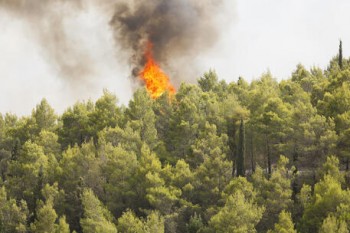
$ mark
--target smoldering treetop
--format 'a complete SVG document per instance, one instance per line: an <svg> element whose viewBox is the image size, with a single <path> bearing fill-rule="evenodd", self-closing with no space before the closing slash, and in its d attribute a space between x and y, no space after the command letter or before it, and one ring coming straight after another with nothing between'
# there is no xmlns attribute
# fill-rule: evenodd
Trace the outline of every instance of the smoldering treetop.
<svg viewBox="0 0 350 233"><path fill-rule="evenodd" d="M145 42L150 41L153 45L154 55L157 60L166 65L169 59L176 60L181 57L185 56L190 60L202 50L211 46L215 41L218 36L218 28L215 23L216 15L219 11L222 1L202 0L155 0L147 1L135 0L133 1L124 1L116 4L115 8L115 12L110 23L115 31L116 38L125 49L132 50L132 55L130 62L135 65L136 71L144 64L143 54L145 49Z"/></svg>

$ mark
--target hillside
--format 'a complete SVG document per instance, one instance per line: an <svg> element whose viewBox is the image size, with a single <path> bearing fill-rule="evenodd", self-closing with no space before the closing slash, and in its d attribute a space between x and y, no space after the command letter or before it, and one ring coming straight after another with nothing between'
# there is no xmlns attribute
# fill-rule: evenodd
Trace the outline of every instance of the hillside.
<svg viewBox="0 0 350 233"><path fill-rule="evenodd" d="M315 67L309 70L299 64L288 80L277 81L269 72L249 83L240 77L237 82L227 83L219 79L214 71L206 72L198 81L197 85L183 83L174 94L165 94L153 100L145 88L138 89L127 107L119 105L115 94L105 90L103 95L96 101L78 102L59 116L44 98L33 110L30 116L20 117L7 113L0 115L0 232L153 232L291 232L347 232L350 228L350 175L350 61L339 55L332 59L326 70Z"/></svg>

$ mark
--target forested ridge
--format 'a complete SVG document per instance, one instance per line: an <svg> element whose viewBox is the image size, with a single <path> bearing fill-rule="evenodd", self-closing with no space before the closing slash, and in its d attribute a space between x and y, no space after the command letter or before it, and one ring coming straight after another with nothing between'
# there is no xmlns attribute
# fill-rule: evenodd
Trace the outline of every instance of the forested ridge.
<svg viewBox="0 0 350 233"><path fill-rule="evenodd" d="M209 71L199 78L197 84L182 83L175 95L164 94L158 99L152 99L144 88L137 89L127 106L119 105L116 95L106 90L97 101L78 102L58 116L45 98L34 108L31 115L22 117L8 113L0 115L0 232L122 232L145 233L178 232L182 233L237 232L261 232L344 233L350 231L350 59L343 58L341 45L338 55L333 58L325 70L315 67L308 70L302 65L298 65L287 80L278 81L269 72L262 74L260 78L249 83L242 78L235 82L227 83L219 79L214 71Z"/></svg>

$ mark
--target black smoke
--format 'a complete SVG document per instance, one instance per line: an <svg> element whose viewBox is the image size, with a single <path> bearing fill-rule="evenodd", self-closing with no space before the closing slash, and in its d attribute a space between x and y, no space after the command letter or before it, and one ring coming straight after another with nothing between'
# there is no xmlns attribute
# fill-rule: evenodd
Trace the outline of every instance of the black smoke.
<svg viewBox="0 0 350 233"><path fill-rule="evenodd" d="M222 2L219 0L162 0L134 0L130 1L124 1L116 4L113 17L110 23L114 30L116 40L121 44L123 48L131 51L130 61L134 67L133 72L133 76L137 75L139 71L143 66L145 62L143 56L147 41L150 41L153 45L155 59L163 65L174 64L173 67L176 67L176 62L184 58L190 63L200 54L213 45L219 36L218 26L216 20L217 17L220 12Z"/></svg>

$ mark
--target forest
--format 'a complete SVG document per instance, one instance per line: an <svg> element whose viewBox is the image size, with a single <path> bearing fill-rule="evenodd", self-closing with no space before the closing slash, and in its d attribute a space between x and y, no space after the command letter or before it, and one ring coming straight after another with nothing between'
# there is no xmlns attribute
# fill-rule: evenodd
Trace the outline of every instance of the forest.
<svg viewBox="0 0 350 233"><path fill-rule="evenodd" d="M269 71L249 83L242 78L229 83L219 79L212 69L198 79L197 84L182 83L175 94L165 93L157 99L152 99L145 88L137 89L127 107L118 103L117 95L105 89L99 100L78 102L58 116L45 98L33 109L31 115L19 117L10 113L0 114L0 232L79 232L176 233L245 233L258 232L279 233L350 232L350 59L343 58L341 45L338 54L331 59L326 70L314 66L309 70L299 63L289 79L278 81Z"/></svg>

